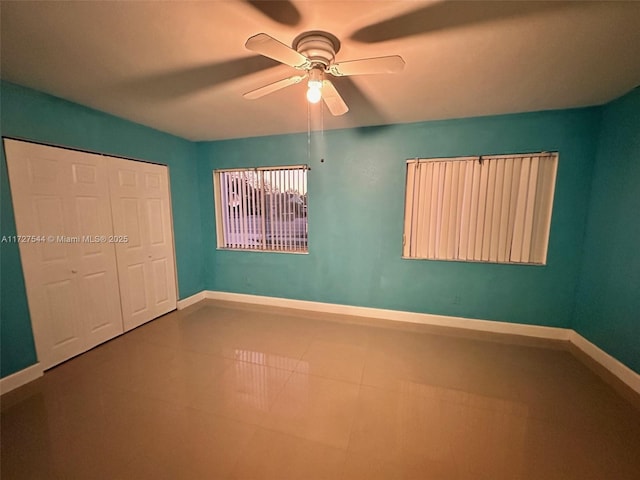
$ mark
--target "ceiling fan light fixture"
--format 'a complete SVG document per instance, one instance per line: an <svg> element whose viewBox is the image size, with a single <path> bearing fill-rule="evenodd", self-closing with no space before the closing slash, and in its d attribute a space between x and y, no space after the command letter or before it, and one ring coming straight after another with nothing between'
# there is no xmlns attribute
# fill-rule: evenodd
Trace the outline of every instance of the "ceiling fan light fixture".
<svg viewBox="0 0 640 480"><path fill-rule="evenodd" d="M321 99L322 97L321 90L321 86L311 85L312 82L309 82L309 87L306 94L307 99L310 103L314 104L318 103Z"/></svg>
<svg viewBox="0 0 640 480"><path fill-rule="evenodd" d="M307 99L309 102L314 104L319 102L322 97L321 91L323 84L323 72L322 68L314 67L309 71L309 75L307 95Z"/></svg>

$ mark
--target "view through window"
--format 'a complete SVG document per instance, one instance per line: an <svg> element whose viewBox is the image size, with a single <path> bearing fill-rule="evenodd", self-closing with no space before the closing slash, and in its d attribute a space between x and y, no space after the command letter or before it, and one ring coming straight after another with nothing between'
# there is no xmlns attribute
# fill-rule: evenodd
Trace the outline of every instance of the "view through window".
<svg viewBox="0 0 640 480"><path fill-rule="evenodd" d="M307 166L284 166L247 169L214 170L214 180L217 238L218 248L303 253L308 251L307 216Z"/></svg>

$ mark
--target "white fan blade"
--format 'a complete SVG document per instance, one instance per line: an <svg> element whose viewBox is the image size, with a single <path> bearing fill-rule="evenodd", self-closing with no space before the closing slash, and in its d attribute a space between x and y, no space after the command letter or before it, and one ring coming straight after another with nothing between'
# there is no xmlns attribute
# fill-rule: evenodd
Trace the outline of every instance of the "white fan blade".
<svg viewBox="0 0 640 480"><path fill-rule="evenodd" d="M268 57L285 64L298 69L306 69L310 67L311 63L309 59L303 55L284 44L264 33L261 33L249 38L245 44L246 48L262 55Z"/></svg>
<svg viewBox="0 0 640 480"><path fill-rule="evenodd" d="M328 80L324 80L322 90L322 97L329 110L331 114L335 116L339 116L344 114L350 110L336 89L332 82Z"/></svg>
<svg viewBox="0 0 640 480"><path fill-rule="evenodd" d="M396 73L403 70L405 63L402 57L395 55L350 61L337 63L329 66L328 71L335 76L363 75L368 74L391 73Z"/></svg>
<svg viewBox="0 0 640 480"><path fill-rule="evenodd" d="M251 91L244 94L243 96L248 99L256 99L286 87L292 85L299 83L307 77L307 75L300 76L295 76L280 80L275 82Z"/></svg>

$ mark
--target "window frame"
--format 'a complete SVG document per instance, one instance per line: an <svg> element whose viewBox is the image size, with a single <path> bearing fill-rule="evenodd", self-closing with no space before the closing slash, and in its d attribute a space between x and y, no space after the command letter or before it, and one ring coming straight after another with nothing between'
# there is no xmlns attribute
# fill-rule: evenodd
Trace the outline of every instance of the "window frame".
<svg viewBox="0 0 640 480"><path fill-rule="evenodd" d="M310 166L304 164L286 165L213 169L214 210L216 230L216 249L221 250L272 253L280 253L304 255L309 253L308 230L308 173ZM230 227L227 223L230 217L225 215L224 211L222 174L249 172L259 175L259 187L253 187L260 191L260 201L256 202L255 197L252 198L250 206L255 209L257 205L262 209L268 204L272 210L268 220L262 214L260 222L261 245L232 246L243 242L231 242L224 236ZM282 176L277 182L282 182L277 191L278 195L287 194L289 189L298 188L298 194L304 199L299 207L291 209L291 201L286 205L280 197L272 205L272 200L266 201L267 196L275 192L267 193L265 187L265 172L291 171L292 177L304 172L303 178L291 183ZM279 246L274 247L273 236L277 234L270 230L274 220L281 222L275 217L283 215L292 215L293 226L287 228L280 226L277 232L281 239L275 243ZM294 235L300 230L295 221L296 218L304 218L304 236ZM247 208L246 189L241 197L242 205ZM303 216L296 216L296 209L304 212ZM268 239L271 231L271 246ZM255 229L256 223L249 222ZM294 245L302 244L302 247L294 247Z"/></svg>

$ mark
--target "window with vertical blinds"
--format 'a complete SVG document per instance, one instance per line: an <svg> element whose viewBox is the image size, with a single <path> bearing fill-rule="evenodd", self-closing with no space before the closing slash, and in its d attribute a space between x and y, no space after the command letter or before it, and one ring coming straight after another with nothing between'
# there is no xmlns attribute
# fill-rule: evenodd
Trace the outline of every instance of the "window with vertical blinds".
<svg viewBox="0 0 640 480"><path fill-rule="evenodd" d="M404 258L527 264L546 264L546 259L558 158L558 153L544 153L454 158L408 160L407 166L403 254Z"/></svg>
<svg viewBox="0 0 640 480"><path fill-rule="evenodd" d="M214 183L217 237L218 248L303 253L308 251L307 218L307 166L285 166L248 169L214 170Z"/></svg>

